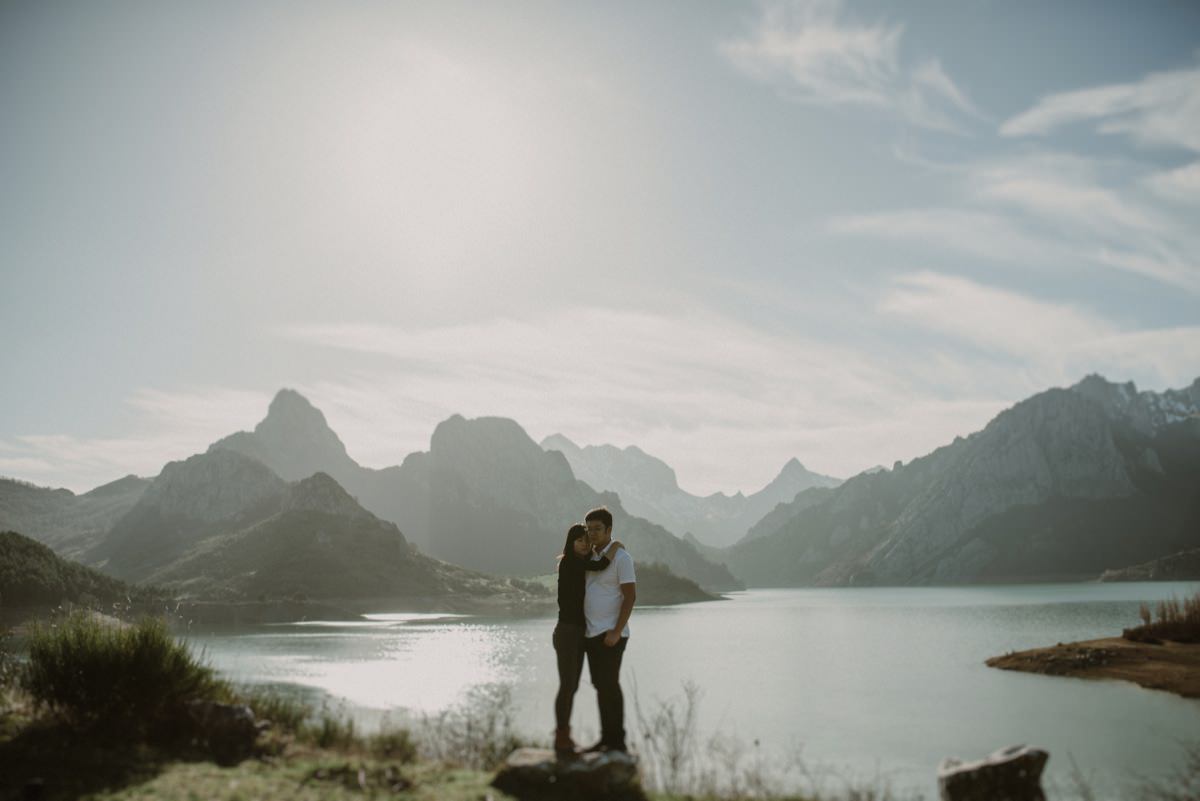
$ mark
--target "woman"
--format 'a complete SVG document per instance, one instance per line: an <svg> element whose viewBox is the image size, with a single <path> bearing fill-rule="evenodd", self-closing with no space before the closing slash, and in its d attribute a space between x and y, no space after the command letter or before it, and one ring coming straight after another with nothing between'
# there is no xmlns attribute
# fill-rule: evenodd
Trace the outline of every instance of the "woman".
<svg viewBox="0 0 1200 801"><path fill-rule="evenodd" d="M584 640L586 627L584 613L584 601L587 571L602 571L610 565L610 559L606 556L594 561L584 524L574 524L568 531L562 554L558 558L558 598L559 616L553 635L560 684L555 703L556 724L555 751L561 758L575 755L575 745L571 737L569 724L574 696L578 687L584 660ZM619 541L613 541L610 553L623 546Z"/></svg>

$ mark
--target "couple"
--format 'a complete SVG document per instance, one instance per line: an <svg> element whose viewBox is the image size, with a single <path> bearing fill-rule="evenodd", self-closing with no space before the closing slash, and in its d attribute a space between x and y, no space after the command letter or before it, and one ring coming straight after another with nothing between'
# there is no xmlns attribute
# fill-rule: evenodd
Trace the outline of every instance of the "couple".
<svg viewBox="0 0 1200 801"><path fill-rule="evenodd" d="M584 524L570 526L558 567L558 620L553 636L560 684L555 703L556 725L555 750L560 759L573 757L576 752L569 725L574 696L578 686L585 656L597 695L601 728L600 740L586 751L626 751L623 696L619 683L619 671L629 635L628 623L636 598L636 581L633 559L620 543L612 540L612 514L602 506L587 513Z"/></svg>

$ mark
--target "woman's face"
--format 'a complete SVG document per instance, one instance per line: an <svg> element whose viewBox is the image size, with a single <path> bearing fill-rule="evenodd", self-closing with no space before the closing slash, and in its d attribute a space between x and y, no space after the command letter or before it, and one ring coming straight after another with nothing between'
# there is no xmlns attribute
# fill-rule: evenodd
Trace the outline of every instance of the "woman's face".
<svg viewBox="0 0 1200 801"><path fill-rule="evenodd" d="M574 540L573 545L576 555L583 557L588 555L590 551L590 545L586 536L582 536Z"/></svg>

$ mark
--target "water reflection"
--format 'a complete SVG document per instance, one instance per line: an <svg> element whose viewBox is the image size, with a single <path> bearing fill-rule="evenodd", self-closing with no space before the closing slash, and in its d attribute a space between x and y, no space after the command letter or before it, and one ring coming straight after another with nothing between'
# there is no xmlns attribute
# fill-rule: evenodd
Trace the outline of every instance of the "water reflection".
<svg viewBox="0 0 1200 801"><path fill-rule="evenodd" d="M1178 765L1180 740L1200 739L1200 703L1118 682L1091 682L997 671L982 664L987 657L1017 649L1113 635L1136 622L1139 602L1196 592L1197 583L1013 587L749 591L722 602L636 610L624 672L631 726L633 693L646 705L677 694L687 679L702 687L700 737L722 734L761 744L766 753L786 753L801 747L807 759L857 776L886 772L898 788L911 787L936 798L932 783L936 764L945 756L975 758L1020 741L1050 749L1049 778L1066 782L1072 758L1096 784L1117 789L1134 772L1153 775ZM238 681L302 685L347 701L367 725L385 711L398 715L434 713L461 702L474 685L511 684L515 718L525 733L546 738L553 725L552 701L556 683L550 619L485 620L427 615L373 615L354 624L323 622L196 635L217 668ZM582 740L598 730L595 701L585 675L573 719Z"/></svg>

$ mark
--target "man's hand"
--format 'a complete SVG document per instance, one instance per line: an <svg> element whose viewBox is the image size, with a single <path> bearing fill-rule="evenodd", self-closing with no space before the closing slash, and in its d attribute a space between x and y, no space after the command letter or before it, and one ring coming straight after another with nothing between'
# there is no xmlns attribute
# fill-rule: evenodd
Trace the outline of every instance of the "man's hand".
<svg viewBox="0 0 1200 801"><path fill-rule="evenodd" d="M604 645L608 647L613 647L620 641L621 637L620 631L616 629L607 631L604 637Z"/></svg>

